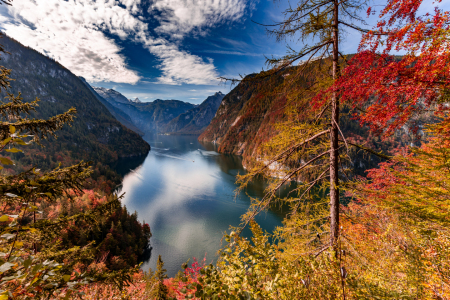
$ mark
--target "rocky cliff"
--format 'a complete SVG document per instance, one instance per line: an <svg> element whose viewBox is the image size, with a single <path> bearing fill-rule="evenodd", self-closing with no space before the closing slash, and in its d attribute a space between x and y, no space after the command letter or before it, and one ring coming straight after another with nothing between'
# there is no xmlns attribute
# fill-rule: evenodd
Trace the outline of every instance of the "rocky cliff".
<svg viewBox="0 0 450 300"><path fill-rule="evenodd" d="M218 92L211 96L210 96L198 106L193 108L173 119L163 128L163 131L167 133L178 134L201 134L206 128L208 126L215 115L225 95L220 92Z"/></svg>
<svg viewBox="0 0 450 300"><path fill-rule="evenodd" d="M289 75L299 70L298 67L293 67L270 77L253 81L241 82L228 94L224 97L211 123L199 137L200 142L215 143L219 152L242 155L244 164L249 159L257 159L259 146L267 141L277 133L275 125L286 118L284 110L286 104L285 91L281 89L282 84L289 79ZM345 135L357 138L358 142L372 149L386 153L398 146L410 143L410 137L404 132L398 132L395 137L382 143L379 138L361 126L347 114L348 110L343 110L341 117L341 128ZM362 151L352 154L352 168L358 175L364 175L365 170L376 166L380 160L376 157L367 155ZM295 83L289 83L289 89L300 89L304 83L300 81Z"/></svg>
<svg viewBox="0 0 450 300"><path fill-rule="evenodd" d="M199 141L207 142L211 142L219 145L218 152L232 153L245 156L251 156L253 152L260 144L268 139L275 133L273 126L283 115L283 111L280 109L286 102L284 97L273 98L268 92L277 88L284 80L283 73L266 79L253 82L242 82L236 86L233 90L224 97L215 115L210 124L206 129L199 137Z"/></svg>

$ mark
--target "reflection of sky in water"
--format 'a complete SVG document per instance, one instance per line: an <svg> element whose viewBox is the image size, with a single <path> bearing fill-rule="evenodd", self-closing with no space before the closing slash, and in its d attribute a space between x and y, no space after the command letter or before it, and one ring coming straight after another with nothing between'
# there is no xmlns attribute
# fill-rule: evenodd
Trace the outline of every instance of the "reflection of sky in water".
<svg viewBox="0 0 450 300"><path fill-rule="evenodd" d="M238 226L241 215L248 209L249 201L246 195L235 196L235 174L244 172L237 157L228 155L223 155L205 148L199 144L194 136L156 136L148 140L152 149L142 165L124 177L122 192L126 192L123 202L131 212L137 211L140 220L144 220L150 224L153 236L150 241L153 247L151 260L142 267L147 270L150 266L154 269L157 257L160 253L170 276L175 275L183 262L192 257L202 258L207 252L207 262L213 260L220 245L223 232L228 229L229 225ZM257 221L268 231L281 224L279 217L273 213L269 212L260 216ZM253 196L259 194L263 187L258 187L247 192Z"/></svg>

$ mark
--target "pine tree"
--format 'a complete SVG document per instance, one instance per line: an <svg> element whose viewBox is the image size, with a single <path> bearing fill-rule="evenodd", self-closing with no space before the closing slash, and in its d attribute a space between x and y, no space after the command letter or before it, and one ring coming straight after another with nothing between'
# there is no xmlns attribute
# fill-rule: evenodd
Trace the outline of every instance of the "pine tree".
<svg viewBox="0 0 450 300"><path fill-rule="evenodd" d="M155 283L154 288L153 286L152 293L153 299L158 300L165 300L169 299L168 296L168 289L166 285L164 283L164 279L169 278L166 274L166 269L164 269L164 263L162 259L160 254L158 257L157 265L157 269L156 271L152 277L152 281L156 282Z"/></svg>
<svg viewBox="0 0 450 300"><path fill-rule="evenodd" d="M60 167L44 172L35 166L17 174L11 167L15 164L8 154L23 152L20 148L55 136L55 132L72 122L77 111L73 107L66 112L46 119L32 119L29 114L38 108L39 99L29 102L24 102L20 94L16 96L9 92L11 71L0 66L0 92L6 93L5 100L0 101L0 165L0 205L1 209L0 224L0 299L16 299L23 296L48 299L64 290L66 300L78 292L79 287L91 282L109 282L114 283L121 288L130 281L132 272L137 272L137 268L113 272L107 274L88 269L85 264L94 258L93 242L83 247L67 247L59 242L60 233L69 225L81 219L93 226L98 223L99 217L117 209L121 205L117 197L93 210L70 216L61 216L55 220L39 219L35 217L40 203L53 204L60 197L65 196L71 199L71 192L81 192L84 180L92 173L89 163L83 162L64 168Z"/></svg>
<svg viewBox="0 0 450 300"><path fill-rule="evenodd" d="M339 237L340 190L342 174L342 166L352 145L348 143L340 124L342 105L337 92L328 93L324 98L317 97L326 90L341 76L341 69L346 59L339 50L346 28L368 32L355 24L365 24L359 15L367 1L361 0L327 1L300 0L295 7L290 7L284 12L285 20L273 25L278 29L270 29L269 33L275 35L278 40L296 39L304 45L299 51L289 48L289 53L281 59L269 59L268 63L276 66L272 70L247 80L256 80L287 69L290 73L285 76L284 88L273 92L283 94L287 99L285 112L289 120L277 128L279 134L265 145L264 151L260 151L251 171L240 179L244 188L250 179L260 174L273 177L273 169L283 169L283 175L270 186L265 197L255 205L245 218L248 223L260 211L267 208L276 197L276 192L291 180L298 179L305 183L296 190L298 197L285 200L293 203L294 211L297 211L302 200L318 187L322 187L329 196L328 229L327 239L323 238L322 250L335 245ZM303 59L296 68L291 68L292 63ZM326 215L320 215L319 219L325 219Z"/></svg>

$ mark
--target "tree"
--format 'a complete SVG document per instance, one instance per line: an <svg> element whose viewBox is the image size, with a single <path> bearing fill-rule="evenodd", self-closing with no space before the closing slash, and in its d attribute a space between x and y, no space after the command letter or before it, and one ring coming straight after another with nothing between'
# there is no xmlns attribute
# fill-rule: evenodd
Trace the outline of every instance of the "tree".
<svg viewBox="0 0 450 300"><path fill-rule="evenodd" d="M155 285L152 288L152 295L153 299L158 300L164 300L169 299L168 296L168 289L166 285L164 283L164 279L169 278L166 274L167 271L164 268L164 263L162 259L160 254L158 257L157 265L157 269L155 273L154 273L152 277L152 281L155 281Z"/></svg>
<svg viewBox="0 0 450 300"><path fill-rule="evenodd" d="M356 299L391 298L399 297L421 299L446 299L450 296L449 251L450 239L449 222L450 200L448 195L449 167L448 160L450 152L449 121L447 117L437 124L429 125L425 131L432 137L420 147L412 147L396 154L390 162L382 163L378 168L370 170L367 177L357 181L349 194L356 199L345 208L343 224L345 245L348 258L348 267L353 273L358 274L359 280L349 283L356 293Z"/></svg>
<svg viewBox="0 0 450 300"><path fill-rule="evenodd" d="M423 1L388 0L386 7L380 13L380 19L376 29L379 34L369 31L362 39L358 53L352 58L340 79L323 96L328 97L329 93L338 93L342 101L348 103L361 112L355 115L373 130L386 136L392 135L394 131L409 122L418 129L418 124L414 124L414 116L425 111L435 112L439 116L448 111L447 103L450 83L450 52L448 48L448 33L450 29L450 12L441 10L436 8L433 12L426 12L423 16L418 15L418 11ZM407 52L403 55L395 57L391 53L395 51ZM372 12L369 7L368 13Z"/></svg>
<svg viewBox="0 0 450 300"><path fill-rule="evenodd" d="M72 166L43 172L35 166L17 174L10 168L6 173L5 169L15 164L8 155L12 153L23 152L19 146L26 146L34 142L37 143L52 136L66 124L71 124L76 111L73 107L66 112L46 119L33 119L28 116L37 109L39 99L29 102L23 102L20 94L15 96L9 92L10 84L10 71L0 66L0 87L6 94L6 100L0 102L0 168L3 172L0 176L0 278L1 282L0 299L15 299L23 297L48 298L62 292L67 299L82 286L90 282L113 282L120 288L129 281L131 273L138 271L134 268L105 274L85 267L84 263L93 259L93 244L89 243L83 247L65 247L59 243L59 234L70 224L80 219L94 227L100 217L120 207L120 202L116 199L98 206L93 210L70 216L62 215L53 220L37 218L39 204L44 202L52 204L63 195L71 199L71 193L81 192L83 181L92 173L88 163L82 162Z"/></svg>
<svg viewBox="0 0 450 300"><path fill-rule="evenodd" d="M332 91L321 101L314 101L316 95L329 87L340 77L342 64L346 61L339 49L346 28L351 28L366 32L355 23L365 23L357 14L365 7L365 1L358 0L332 1L325 0L320 1L300 0L295 7L290 7L284 12L285 20L274 25L278 28L268 31L279 40L290 38L297 39L305 45L298 52L289 47L289 53L281 59L269 59L268 63L275 65L273 70L262 74L256 78L265 77L288 68L291 73L287 74L283 93L288 98L287 113L291 118L291 125L283 124L278 128L279 132L274 142L269 142L264 149L266 153L256 162L248 175L241 177L243 187L252 178L258 174L273 175L273 169L285 168L280 180L271 185L267 194L247 216L247 222L252 219L256 213L268 207L281 187L292 179L299 178L308 183L297 189L299 198L289 200L299 202L313 189L320 185L324 187L324 182L329 176L329 183L326 187L329 197L329 238L324 247L334 246L339 237L340 181L340 166L345 158L341 151L344 147L348 148L348 144L339 125L342 106L337 91ZM306 58L296 69L290 68L292 62ZM301 119L295 120L299 115Z"/></svg>
<svg viewBox="0 0 450 300"><path fill-rule="evenodd" d="M308 82L317 82L317 89L310 88L292 92L296 100L306 95L307 103L313 103L319 109L337 94L341 105L350 104L361 113L357 116L374 130L387 136L426 108L445 118L425 131L430 140L419 148L407 148L376 169L369 171L369 180L360 180L348 194L349 203L343 209L337 252L316 252L308 251L321 243L321 234L314 236L310 234L312 228L322 227L323 210L316 207L321 203L311 201L303 206L318 216L305 220L301 214L295 214L271 237L279 243L269 243L269 236L251 225L253 233L252 243L232 233L225 237L229 242L228 247L222 251L222 264L217 267L210 266L204 270L199 290L205 294L209 292L232 297L294 299L448 299L450 291L449 256L450 235L448 230L449 212L448 186L450 121L447 114L448 100L448 73L446 32L448 33L448 13L435 10L434 15L421 18L414 16L422 1L391 0L382 12L382 16L389 15L390 19L380 22L376 32L368 32L363 41L362 49L334 84L322 89L324 80L315 81L299 73ZM294 176L296 163L303 172L319 167L323 168L323 164L309 164L310 168L303 167L322 146L316 134L326 135L316 126L309 126L309 119L291 119L276 127L281 133L265 146L273 152L281 149L280 154L267 161L260 157L259 167L269 174L281 174L283 180L274 180L277 184L272 189L280 187L286 177ZM300 197L291 197L288 201L296 202L310 191L325 170L319 168L319 172L311 172L314 178L299 184ZM409 51L405 57L395 57L374 51L386 43L391 51L395 47ZM293 116L300 116L295 110L301 111L307 104L298 101L298 107L291 108ZM309 133L295 143L295 132ZM265 165L277 163L279 168L270 169ZM299 155L296 147L308 150ZM343 136L341 146L347 144ZM261 207L267 207L268 202L263 202ZM294 288L290 282L299 282ZM364 50L365 44L372 51ZM352 185L346 184L347 192ZM320 72L315 77L323 78ZM316 121L314 113L311 119Z"/></svg>

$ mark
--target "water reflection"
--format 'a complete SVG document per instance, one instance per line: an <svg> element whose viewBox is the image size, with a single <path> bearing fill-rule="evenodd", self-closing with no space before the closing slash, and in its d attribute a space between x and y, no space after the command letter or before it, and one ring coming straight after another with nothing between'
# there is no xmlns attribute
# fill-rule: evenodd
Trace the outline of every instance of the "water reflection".
<svg viewBox="0 0 450 300"><path fill-rule="evenodd" d="M126 193L123 202L130 211L137 211L140 220L148 222L153 234L151 241L153 247L151 259L143 265L144 269L155 268L157 257L161 254L170 277L175 275L183 262L192 257L202 258L207 253L207 262L216 260L216 251L221 247L221 238L230 225L237 226L240 222L240 217L247 209L250 202L249 197L244 193L235 197L235 175L244 172L239 156L220 154L214 151L214 145L201 145L194 136L149 136L145 138L153 148L142 164L125 175L121 191ZM282 216L270 211L261 215L257 219L264 229L271 231L281 223ZM260 197L264 188L263 181L252 185L246 192L252 197ZM243 235L249 235L247 230ZM117 167L127 168L122 165Z"/></svg>

